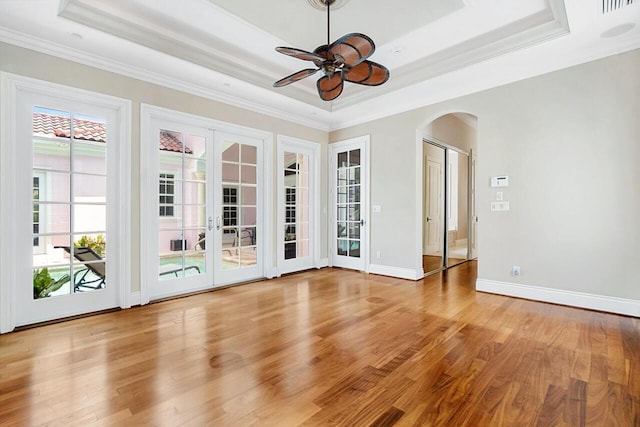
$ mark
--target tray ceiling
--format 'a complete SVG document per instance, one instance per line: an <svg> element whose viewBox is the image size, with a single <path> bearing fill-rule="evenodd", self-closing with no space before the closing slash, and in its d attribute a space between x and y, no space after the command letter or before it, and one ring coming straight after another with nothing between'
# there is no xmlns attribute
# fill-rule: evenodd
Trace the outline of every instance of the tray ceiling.
<svg viewBox="0 0 640 427"><path fill-rule="evenodd" d="M475 88L489 87L519 79L507 66L502 80L489 70L490 65L511 64L526 58L548 58L546 71L563 67L555 57L564 43L567 50L578 36L598 46L598 53L574 58L573 63L604 53L598 32L639 18L637 5L627 6L625 15L610 13L602 17L600 0L410 0L399 2L376 0L349 0L343 7L331 12L331 41L348 32L363 32L376 42L376 51L370 59L389 67L391 74L389 82L377 88L346 84L343 94L333 102L320 101L314 86L319 74L281 89L272 88L272 82L306 67L311 63L279 54L273 49L277 46L289 46L311 51L326 40L326 14L314 8L305 0L240 1L234 0L184 0L180 1L132 0L0 0L3 11L0 17L0 40L20 45L163 84L193 93L322 128L335 128L363 119L358 110L380 107L380 114L390 112L390 104L396 105L397 110L471 92L474 86L468 79L476 77ZM638 28L633 26L621 36L607 42L610 53L639 46ZM416 87L438 87L420 100L410 99L420 94ZM536 64L530 68L540 74L544 69ZM443 82L448 84L446 92L440 86ZM593 3L592 8L586 9L585 3Z"/></svg>

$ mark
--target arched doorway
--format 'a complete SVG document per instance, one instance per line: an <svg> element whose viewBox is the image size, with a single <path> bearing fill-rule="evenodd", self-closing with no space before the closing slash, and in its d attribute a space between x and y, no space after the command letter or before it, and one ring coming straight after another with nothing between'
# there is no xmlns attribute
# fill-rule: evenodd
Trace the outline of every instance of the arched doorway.
<svg viewBox="0 0 640 427"><path fill-rule="evenodd" d="M467 261L477 257L477 218L475 210L475 170L477 146L477 116L468 113L456 112L442 115L427 123L421 132L422 166L422 201L421 222L422 228L421 262L425 276Z"/></svg>

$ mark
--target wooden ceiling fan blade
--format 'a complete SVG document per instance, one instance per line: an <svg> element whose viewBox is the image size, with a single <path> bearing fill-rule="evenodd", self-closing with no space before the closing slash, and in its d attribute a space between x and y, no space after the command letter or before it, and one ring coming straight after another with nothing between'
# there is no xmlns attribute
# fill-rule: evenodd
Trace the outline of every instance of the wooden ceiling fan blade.
<svg viewBox="0 0 640 427"><path fill-rule="evenodd" d="M314 74L319 70L317 69L305 69L300 71L299 71L277 81L273 85L273 87L282 87L290 84L305 78Z"/></svg>
<svg viewBox="0 0 640 427"><path fill-rule="evenodd" d="M342 74L338 72L334 74L330 77L325 75L317 81L317 87L320 98L325 101L330 101L338 97L342 92L344 84Z"/></svg>
<svg viewBox="0 0 640 427"><path fill-rule="evenodd" d="M375 45L372 39L365 35L360 33L350 33L340 38L331 44L328 49L334 56L343 58L344 64L350 66L354 66L364 61L374 53L375 49Z"/></svg>
<svg viewBox="0 0 640 427"><path fill-rule="evenodd" d="M371 86L375 86L380 85L388 81L390 74L388 69L382 65L368 60L352 67L344 73L344 80L354 83Z"/></svg>
<svg viewBox="0 0 640 427"><path fill-rule="evenodd" d="M314 61L318 61L322 62L324 59L323 57L314 53L305 51L304 50L288 47L276 47L275 50L280 53L300 59L305 60Z"/></svg>

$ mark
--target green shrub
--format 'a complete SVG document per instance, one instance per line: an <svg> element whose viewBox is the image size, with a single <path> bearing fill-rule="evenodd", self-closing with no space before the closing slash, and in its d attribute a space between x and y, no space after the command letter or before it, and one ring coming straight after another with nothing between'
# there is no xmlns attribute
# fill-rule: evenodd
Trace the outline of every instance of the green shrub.
<svg viewBox="0 0 640 427"><path fill-rule="evenodd" d="M58 290L66 283L70 281L70 276L66 274L58 279L57 280L52 278L47 268L35 269L33 273L33 295L34 299L44 298L50 296L50 294Z"/></svg>
<svg viewBox="0 0 640 427"><path fill-rule="evenodd" d="M78 241L74 242L74 247L87 247L93 250L94 252L102 257L105 255L106 241L104 235L100 234L94 238L90 236L83 235Z"/></svg>

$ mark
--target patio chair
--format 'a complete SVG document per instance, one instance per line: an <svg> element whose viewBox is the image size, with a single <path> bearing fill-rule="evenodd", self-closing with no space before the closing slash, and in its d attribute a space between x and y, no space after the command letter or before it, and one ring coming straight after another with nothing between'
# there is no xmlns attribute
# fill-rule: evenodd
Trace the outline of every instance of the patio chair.
<svg viewBox="0 0 640 427"><path fill-rule="evenodd" d="M181 277L178 273L186 274L187 271L191 269L196 270L199 275L201 271L197 265L189 265L184 267L183 269L182 265L171 263L169 264L164 264L159 266L159 276L169 275L173 274L176 277Z"/></svg>
<svg viewBox="0 0 640 427"><path fill-rule="evenodd" d="M83 268L74 273L74 290L81 292L85 289L97 290L105 287L106 275L106 264L103 258L90 248L82 246L73 247L73 254L74 258L83 263ZM55 246L55 248L61 248L71 255L71 248L68 246Z"/></svg>

